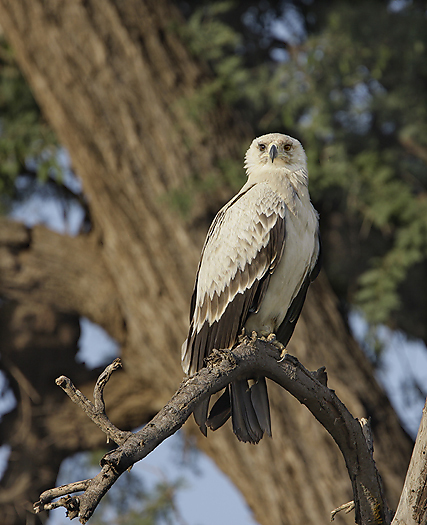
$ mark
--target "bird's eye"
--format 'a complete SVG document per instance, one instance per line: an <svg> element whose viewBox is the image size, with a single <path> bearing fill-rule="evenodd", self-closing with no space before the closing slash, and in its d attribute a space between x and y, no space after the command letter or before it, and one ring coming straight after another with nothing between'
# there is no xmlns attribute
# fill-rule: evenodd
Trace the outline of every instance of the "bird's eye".
<svg viewBox="0 0 427 525"><path fill-rule="evenodd" d="M284 150L286 151L290 151L292 147L290 144L285 144L284 146Z"/></svg>
<svg viewBox="0 0 427 525"><path fill-rule="evenodd" d="M258 144L258 146L260 151L265 151L266 149L266 145L262 143Z"/></svg>

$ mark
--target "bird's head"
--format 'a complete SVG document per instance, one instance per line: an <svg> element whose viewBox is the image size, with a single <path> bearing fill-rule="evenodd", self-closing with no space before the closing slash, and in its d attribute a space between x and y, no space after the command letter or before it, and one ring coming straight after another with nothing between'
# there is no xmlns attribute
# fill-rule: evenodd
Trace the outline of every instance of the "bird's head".
<svg viewBox="0 0 427 525"><path fill-rule="evenodd" d="M254 139L245 156L245 167L249 176L256 171L262 171L280 168L284 168L291 173L298 170L307 170L307 164L305 152L300 142L296 139L286 135L278 133L270 133Z"/></svg>

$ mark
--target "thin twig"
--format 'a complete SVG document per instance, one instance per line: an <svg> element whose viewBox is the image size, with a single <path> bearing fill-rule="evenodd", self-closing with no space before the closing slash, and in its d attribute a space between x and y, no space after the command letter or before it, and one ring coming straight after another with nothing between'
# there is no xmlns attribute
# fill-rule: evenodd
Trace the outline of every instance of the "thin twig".
<svg viewBox="0 0 427 525"><path fill-rule="evenodd" d="M82 491L86 490L91 480L84 480L60 486L46 491L41 494L39 502L36 504L34 504L41 508L36 509L35 508L36 512L42 511L41 506L45 506L46 511L51 509L46 508L52 500L58 497L68 494ZM50 508L56 508L51 506L50 506Z"/></svg>
<svg viewBox="0 0 427 525"><path fill-rule="evenodd" d="M110 365L106 367L104 371L99 376L95 386L93 395L95 408L99 413L105 413L105 405L104 401L103 396L104 389L112 374L115 371L122 367L121 360L117 357Z"/></svg>
<svg viewBox="0 0 427 525"><path fill-rule="evenodd" d="M332 511L331 512L331 521L334 521L335 517L339 512L343 511L347 514L351 512L351 511L355 509L355 504L353 500L340 506Z"/></svg>
<svg viewBox="0 0 427 525"><path fill-rule="evenodd" d="M103 398L103 391L113 372L121 367L121 363L120 359L115 359L100 375L96 383L94 390L94 398L95 404L90 401L81 391L76 388L70 379L65 376L61 376L56 379L56 384L61 387L74 403L81 407L88 417L107 435L107 439L113 441L120 446L133 433L121 430L111 423L105 412L105 406Z"/></svg>

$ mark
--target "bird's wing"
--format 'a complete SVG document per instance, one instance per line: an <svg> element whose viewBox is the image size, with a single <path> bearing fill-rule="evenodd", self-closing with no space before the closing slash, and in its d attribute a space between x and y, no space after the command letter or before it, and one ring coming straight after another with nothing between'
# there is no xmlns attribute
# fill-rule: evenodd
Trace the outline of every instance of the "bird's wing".
<svg viewBox="0 0 427 525"><path fill-rule="evenodd" d="M317 237L317 250L315 251L313 265L311 270L305 278L300 289L290 305L285 317L277 331L276 338L286 347L293 333L302 309L310 283L314 281L320 272L322 259L321 254L321 242L320 235L318 232Z"/></svg>
<svg viewBox="0 0 427 525"><path fill-rule="evenodd" d="M231 348L241 331L250 312L256 312L260 306L271 275L278 264L282 255L285 241L285 223L286 205L279 195L265 183L258 183L235 196L216 216L209 230L202 253L191 304L189 335L182 348L182 360L184 371L191 374L204 366L204 360L213 348Z"/></svg>

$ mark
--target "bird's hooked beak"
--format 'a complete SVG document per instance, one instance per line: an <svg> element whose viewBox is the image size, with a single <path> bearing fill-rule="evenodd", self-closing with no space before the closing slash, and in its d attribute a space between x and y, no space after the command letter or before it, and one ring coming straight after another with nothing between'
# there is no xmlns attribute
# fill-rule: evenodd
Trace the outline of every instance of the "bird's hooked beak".
<svg viewBox="0 0 427 525"><path fill-rule="evenodd" d="M272 164L273 163L275 158L278 156L278 152L277 148L275 144L273 144L270 146L269 155L271 159Z"/></svg>

